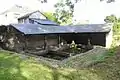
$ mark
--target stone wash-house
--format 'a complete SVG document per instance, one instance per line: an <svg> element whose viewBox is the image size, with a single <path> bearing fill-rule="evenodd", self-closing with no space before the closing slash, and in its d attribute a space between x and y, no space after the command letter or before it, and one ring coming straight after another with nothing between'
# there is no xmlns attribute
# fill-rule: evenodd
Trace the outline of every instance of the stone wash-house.
<svg viewBox="0 0 120 80"><path fill-rule="evenodd" d="M7 49L18 51L18 52L26 50L37 50L35 49L43 50L47 49L52 46L60 47L59 46L62 42L62 45L67 44L69 44L74 40L76 44L82 44L86 45L88 42L89 39L92 45L98 45L106 47L110 47L110 46L112 42L112 25L108 24L97 24L85 25L67 26L50 25L32 24L13 24L6 26L2 26L0 27L1 29L4 33L0 34L2 37L0 38L1 44L2 44L6 45L4 47Z"/></svg>

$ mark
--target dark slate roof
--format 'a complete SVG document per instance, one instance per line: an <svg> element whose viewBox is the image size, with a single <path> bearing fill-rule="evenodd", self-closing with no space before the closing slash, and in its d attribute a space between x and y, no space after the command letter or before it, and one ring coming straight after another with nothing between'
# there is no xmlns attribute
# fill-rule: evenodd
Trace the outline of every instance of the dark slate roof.
<svg viewBox="0 0 120 80"><path fill-rule="evenodd" d="M84 32L82 33L87 32L109 32L111 29L112 25L110 24L86 24L84 25L80 25L68 26L68 29L72 31L77 33L78 31L78 33L81 32L81 33Z"/></svg>
<svg viewBox="0 0 120 80"><path fill-rule="evenodd" d="M25 34L42 34L55 33L67 33L70 31L68 30L67 29L67 28L56 26L40 25L38 24L11 24L12 26L21 32Z"/></svg>
<svg viewBox="0 0 120 80"><path fill-rule="evenodd" d="M12 26L21 32L25 34L42 34L57 33L86 33L101 32L109 32L111 30L111 26L110 25L102 24L98 24L84 25L69 26L53 26L47 25L33 24L11 24Z"/></svg>
<svg viewBox="0 0 120 80"><path fill-rule="evenodd" d="M33 20L39 24L48 25L59 25L57 23L47 19L37 19L33 18L35 19L30 19Z"/></svg>

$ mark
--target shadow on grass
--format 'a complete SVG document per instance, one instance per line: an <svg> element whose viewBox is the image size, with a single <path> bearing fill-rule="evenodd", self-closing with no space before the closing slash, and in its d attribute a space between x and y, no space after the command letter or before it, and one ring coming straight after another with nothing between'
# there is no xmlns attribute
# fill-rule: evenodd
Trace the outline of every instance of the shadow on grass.
<svg viewBox="0 0 120 80"><path fill-rule="evenodd" d="M46 64L39 64L28 61L24 66L21 66L21 65L23 62L23 60L22 60L17 56L13 54L9 54L3 53L0 52L1 53L0 56L0 80L84 80L89 79L93 80L96 79L96 76L93 76L97 74L95 74L92 76L94 79L89 78L89 76L85 76L89 74L90 74L89 70L85 71L80 71L80 72L76 70L71 71L70 69L66 70L67 69L57 69L50 66ZM24 72L28 72L27 75L31 75L26 77L25 74L22 73ZM82 79L85 78L87 79ZM23 68L25 69L22 69ZM23 71L24 70L26 71Z"/></svg>
<svg viewBox="0 0 120 80"><path fill-rule="evenodd" d="M93 71L88 69L84 70L75 70L71 71L69 70L70 71L66 70L68 71L64 70L59 71L58 69L58 71L54 70L56 71L53 71L53 80L103 80L102 76L100 76Z"/></svg>
<svg viewBox="0 0 120 80"><path fill-rule="evenodd" d="M28 80L21 74L20 65L21 61L18 56L14 56L10 54L7 54L7 56L2 55L4 56L0 56L0 80Z"/></svg>
<svg viewBox="0 0 120 80"><path fill-rule="evenodd" d="M82 69L82 68L78 70L78 71L74 69L75 70L67 69L61 69L57 68L57 69L50 66L44 63L42 63L42 65L35 62L35 63L28 61L27 60L25 64L24 62L24 66L21 66L21 62L22 64L24 60L21 59L17 56L13 54L7 54L10 52L0 52L0 80L104 80L105 77L106 79L107 80L106 76L108 76L105 74L110 72L106 72L110 70L111 70L112 74L116 74L114 73L118 71L116 70L119 70L118 66L119 66L118 62L115 62L109 61L109 64L108 63L107 61L104 66L103 63L102 65L101 63L95 64L91 66L90 65L88 70L88 68L84 69ZM95 57L95 55L98 57L96 58L94 58L96 62L96 59L99 61L103 61L104 57L106 57L113 56L117 50L119 48L114 48L112 49L111 49L108 53L99 56L97 56L99 54L93 54ZM86 62L86 59L90 60L93 60L93 57L92 55L91 58L88 59L85 55L85 57L81 58L84 59ZM108 65L110 64L113 64L111 63L115 63L114 66ZM118 80L116 79L118 78L114 78L113 80ZM112 79L111 78L108 78L108 80ZM91 70L93 68L96 70ZM90 55L92 54L87 55L90 57ZM99 59L97 58L100 57L100 56L101 56ZM105 65L107 65L109 66L105 66ZM99 67L100 69L100 70L98 69ZM116 69L115 70L115 71L112 70ZM103 72L101 71L102 69L103 71ZM95 67L92 66L97 66ZM118 74L117 72L116 75ZM116 61L115 59L114 61ZM108 67L110 66L110 68ZM23 73L24 71L24 75ZM102 75L103 74L105 75ZM118 79L119 80L119 77Z"/></svg>

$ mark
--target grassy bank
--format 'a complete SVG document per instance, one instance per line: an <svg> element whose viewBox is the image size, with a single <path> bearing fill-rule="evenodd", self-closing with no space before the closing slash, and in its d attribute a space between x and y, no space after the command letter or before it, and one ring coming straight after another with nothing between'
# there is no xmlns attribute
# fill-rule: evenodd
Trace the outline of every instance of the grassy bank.
<svg viewBox="0 0 120 80"><path fill-rule="evenodd" d="M87 80L87 79L91 80L95 80L97 77L97 75L93 73L88 70L84 69L83 70L67 69L59 69L53 68L45 64L39 63L31 58L29 57L25 58L27 57L21 57L17 55L19 54L14 54L10 52L6 51L0 51L0 80Z"/></svg>
<svg viewBox="0 0 120 80"><path fill-rule="evenodd" d="M72 69L74 68L54 68L46 64L41 63L34 60L33 58L29 57L21 56L15 53L6 51L0 51L0 80L120 80L119 75L120 77L120 67L119 69L120 63L120 59L117 59L117 57L113 56L105 59L105 61L94 65L95 66L90 66L86 68ZM90 59L90 56L89 57Z"/></svg>

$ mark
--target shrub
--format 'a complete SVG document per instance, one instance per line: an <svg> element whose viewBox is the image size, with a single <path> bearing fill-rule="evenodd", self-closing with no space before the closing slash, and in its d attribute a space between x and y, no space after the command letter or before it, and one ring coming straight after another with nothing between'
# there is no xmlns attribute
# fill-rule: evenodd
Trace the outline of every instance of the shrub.
<svg viewBox="0 0 120 80"><path fill-rule="evenodd" d="M47 18L48 19L57 23L58 23L58 21L56 17L55 17L53 13L49 12L44 12L44 14Z"/></svg>

